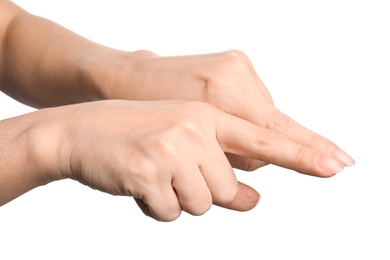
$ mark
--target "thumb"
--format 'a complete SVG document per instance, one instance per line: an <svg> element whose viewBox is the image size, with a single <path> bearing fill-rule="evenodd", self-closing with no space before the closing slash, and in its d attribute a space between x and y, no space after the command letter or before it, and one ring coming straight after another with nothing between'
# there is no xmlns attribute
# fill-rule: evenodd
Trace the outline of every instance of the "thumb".
<svg viewBox="0 0 390 260"><path fill-rule="evenodd" d="M238 182L238 188L237 193L234 199L231 201L227 203L219 204L221 203L214 203L215 205L229 209L239 211L247 211L253 209L258 203L260 199L260 195L256 190L249 186L240 182Z"/></svg>

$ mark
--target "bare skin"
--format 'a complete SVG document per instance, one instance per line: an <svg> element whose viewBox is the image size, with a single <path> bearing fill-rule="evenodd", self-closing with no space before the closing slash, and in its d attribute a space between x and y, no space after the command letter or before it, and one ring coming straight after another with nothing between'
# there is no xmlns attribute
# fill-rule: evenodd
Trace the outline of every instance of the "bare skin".
<svg viewBox="0 0 390 260"><path fill-rule="evenodd" d="M195 215L204 214L212 204L235 210L249 210L257 204L260 196L254 189L236 181L232 168L254 170L269 163L314 176L329 177L354 163L353 159L329 140L307 129L275 108L270 94L257 75L248 57L240 51L232 51L194 56L160 57L149 51L126 52L105 47L90 41L48 20L31 15L9 1L0 0L0 90L23 103L42 109L33 113L0 121L0 206L32 189L55 180L71 178L101 191L116 195L133 196L145 214L161 221L171 221L178 217L182 210Z"/></svg>

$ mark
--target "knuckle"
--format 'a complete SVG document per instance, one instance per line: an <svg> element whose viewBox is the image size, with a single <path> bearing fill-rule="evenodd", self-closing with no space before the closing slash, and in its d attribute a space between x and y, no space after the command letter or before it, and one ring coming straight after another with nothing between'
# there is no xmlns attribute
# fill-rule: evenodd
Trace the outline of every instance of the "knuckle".
<svg viewBox="0 0 390 260"><path fill-rule="evenodd" d="M190 102L186 103L184 107L182 107L181 113L176 118L172 126L172 133L176 135L177 134L186 134L198 135L204 129L207 124L208 119L212 118L212 116L217 112L216 108L209 104L204 102L197 102L193 101L195 102Z"/></svg>
<svg viewBox="0 0 390 260"><path fill-rule="evenodd" d="M283 113L282 113L277 110L275 110L269 115L267 123L268 128L273 129L276 131L287 130L290 128L293 122L293 120L288 116Z"/></svg>
<svg viewBox="0 0 390 260"><path fill-rule="evenodd" d="M277 138L278 134L277 132L271 129L265 129L259 128L256 134L255 141L256 139L255 145L259 147L259 148L266 147L272 147L275 142Z"/></svg>
<svg viewBox="0 0 390 260"><path fill-rule="evenodd" d="M223 69L229 68L232 69L240 69L244 67L246 68L248 64L248 59L246 55L243 52L235 50L230 50L223 53L223 57L221 60L221 65Z"/></svg>
<svg viewBox="0 0 390 260"><path fill-rule="evenodd" d="M213 98L214 96L218 96L228 89L233 89L237 87L237 84L232 84L232 80L238 75L247 75L251 63L247 56L243 52L236 50L229 50L221 53L215 61L213 70L214 72L212 77L207 79L205 86L208 92L207 93L212 96L207 98Z"/></svg>
<svg viewBox="0 0 390 260"><path fill-rule="evenodd" d="M300 163L302 165L301 160L302 162L303 158L307 158L307 150L304 145L300 145L293 151L292 151L290 160L292 161Z"/></svg>
<svg viewBox="0 0 390 260"><path fill-rule="evenodd" d="M186 114L188 115L182 114L178 119L177 123L173 129L172 128L172 133L175 134L188 136L189 135L194 135L199 132L200 129L201 131L201 121L199 117L195 115L191 114Z"/></svg>
<svg viewBox="0 0 390 260"><path fill-rule="evenodd" d="M135 58L148 58L157 56L157 54L151 51L147 50L146 50L140 49L142 50L138 50L134 51L131 53L134 57Z"/></svg>
<svg viewBox="0 0 390 260"><path fill-rule="evenodd" d="M179 150L178 143L177 144L175 135L177 131L176 128L169 128L160 133L158 137L154 139L151 146L149 147L153 147L154 152L161 158L169 158L171 159L176 156Z"/></svg>
<svg viewBox="0 0 390 260"><path fill-rule="evenodd" d="M176 208L174 209L167 209L164 213L163 215L159 215L154 217L157 221L164 222L171 222L177 219L178 219L181 214L182 211L180 209L176 209Z"/></svg>
<svg viewBox="0 0 390 260"><path fill-rule="evenodd" d="M204 196L195 203L194 203L192 207L188 208L187 212L195 216L200 216L204 214L211 208L212 204L212 199L211 195L207 195L209 196Z"/></svg>
<svg viewBox="0 0 390 260"><path fill-rule="evenodd" d="M235 185L230 187L231 188L225 188L224 191L219 194L214 194L214 199L219 203L223 205L223 204L227 204L233 201L236 196L238 191L238 186L236 182Z"/></svg>
<svg viewBox="0 0 390 260"><path fill-rule="evenodd" d="M135 164L131 163L128 167L132 173L132 179L135 183L140 184L152 185L153 184L157 182L158 182L161 177L159 173L159 169L155 162L153 162L151 158L142 157L137 159L137 163Z"/></svg>
<svg viewBox="0 0 390 260"><path fill-rule="evenodd" d="M242 51L240 50L233 49L223 53L230 59L234 61L245 61L249 60L248 56Z"/></svg>
<svg viewBox="0 0 390 260"><path fill-rule="evenodd" d="M149 191L142 199L146 205L147 209L146 213L156 220L164 222L169 222L177 219L181 214L182 210L180 206L174 198L169 195L163 190L159 189L158 191L159 187L149 187Z"/></svg>

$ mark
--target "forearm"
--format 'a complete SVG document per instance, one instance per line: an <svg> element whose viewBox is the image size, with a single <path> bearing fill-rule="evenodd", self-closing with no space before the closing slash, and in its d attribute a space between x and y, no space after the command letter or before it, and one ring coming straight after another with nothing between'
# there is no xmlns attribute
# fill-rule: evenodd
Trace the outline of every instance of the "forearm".
<svg viewBox="0 0 390 260"><path fill-rule="evenodd" d="M61 131L55 131L56 127L54 128L44 124L49 120L49 112L41 113L41 111L21 116L0 121L0 206L5 204L26 192L34 188L48 183L55 180L60 179L60 173L56 166L56 157L57 153L54 148L59 146L55 142L60 139L56 137Z"/></svg>
<svg viewBox="0 0 390 260"><path fill-rule="evenodd" d="M142 54L136 51L132 53L113 49L102 46L84 38L51 21L29 14L12 3L5 1L0 1L1 7L9 9L11 14L3 24L7 24L6 28L2 30L0 85L0 89L12 97L30 106L39 107L55 106L93 100L108 98L112 83L123 66L131 67L131 62Z"/></svg>

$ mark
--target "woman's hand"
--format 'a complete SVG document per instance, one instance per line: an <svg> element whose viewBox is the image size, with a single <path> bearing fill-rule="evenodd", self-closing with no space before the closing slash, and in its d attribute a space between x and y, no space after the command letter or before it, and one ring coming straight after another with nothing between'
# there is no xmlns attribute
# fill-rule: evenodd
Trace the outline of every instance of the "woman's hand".
<svg viewBox="0 0 390 260"><path fill-rule="evenodd" d="M116 195L127 195L135 197L145 213L159 220L174 220L183 210L191 214L200 215L207 211L212 203L236 210L247 210L255 206L259 198L257 193L250 187L237 183L233 170L223 152L266 161L294 169L300 172L324 176L330 176L341 170L343 165L316 149L298 144L275 131L257 126L242 119L223 112L206 103L173 101L136 102L122 101L105 101L68 107L67 112L69 127L61 149L60 163L63 175L75 179L92 187Z"/></svg>
<svg viewBox="0 0 390 260"><path fill-rule="evenodd" d="M129 68L125 66L113 81L113 83L105 92L106 98L122 98L142 100L178 99L185 100L203 101L213 105L223 111L249 121L263 128L268 129L273 133L285 136L287 141L308 148L315 149L331 157L347 167L354 164L353 159L338 147L334 143L306 128L278 110L274 105L270 94L256 73L248 57L240 51L231 51L219 53L202 55L171 57L159 57L152 52L131 53L133 62ZM271 162L267 160L263 161L227 154L232 166L245 170L253 170ZM281 152L287 152L289 145L281 143L277 149ZM311 174L316 175L313 171Z"/></svg>
<svg viewBox="0 0 390 260"><path fill-rule="evenodd" d="M167 101L141 102L117 101L106 101L73 106L65 108L69 124L66 137L61 145L60 160L61 171L63 175L77 180L91 187L116 195L132 195L146 214L163 221L176 219L182 210L195 215L200 215L207 211L212 203L236 210L248 210L255 206L259 198L257 192L245 185L238 183L224 152L265 161L293 169L300 172L322 176L331 176L342 169L343 165L316 149L298 144L275 131L257 126L242 119L223 112L208 104L197 102Z"/></svg>
<svg viewBox="0 0 390 260"><path fill-rule="evenodd" d="M261 127L272 130L287 137L289 141L319 150L346 165L353 165L353 160L333 143L293 121L274 107L271 96L257 75L248 57L241 52L237 51L201 55L174 57L159 57L155 54L147 51L126 52L108 48L90 41L48 20L31 15L10 1L1 1L0 5L6 15L1 16L0 27L0 90L26 104L37 107L57 106L100 99L154 100L175 99L207 102L225 112L247 120ZM229 160L234 167L246 170L252 170L271 162L255 160L228 154ZM288 149L287 145L281 144L280 151Z"/></svg>
<svg viewBox="0 0 390 260"><path fill-rule="evenodd" d="M0 155L0 195L2 204L37 186L59 179L71 178L91 187L115 195L134 196L144 213L160 221L168 221L176 219L182 210L194 215L204 214L213 203L226 208L243 211L253 208L259 199L259 194L252 188L238 182L224 152L244 157L265 161L302 172L319 176L331 176L342 169L343 165L317 149L301 145L273 130L261 127L240 118L221 111L208 104L200 102L168 101L128 101L110 100L40 110L23 116L2 121L0 125L8 143L2 144L8 149L2 149Z"/></svg>

